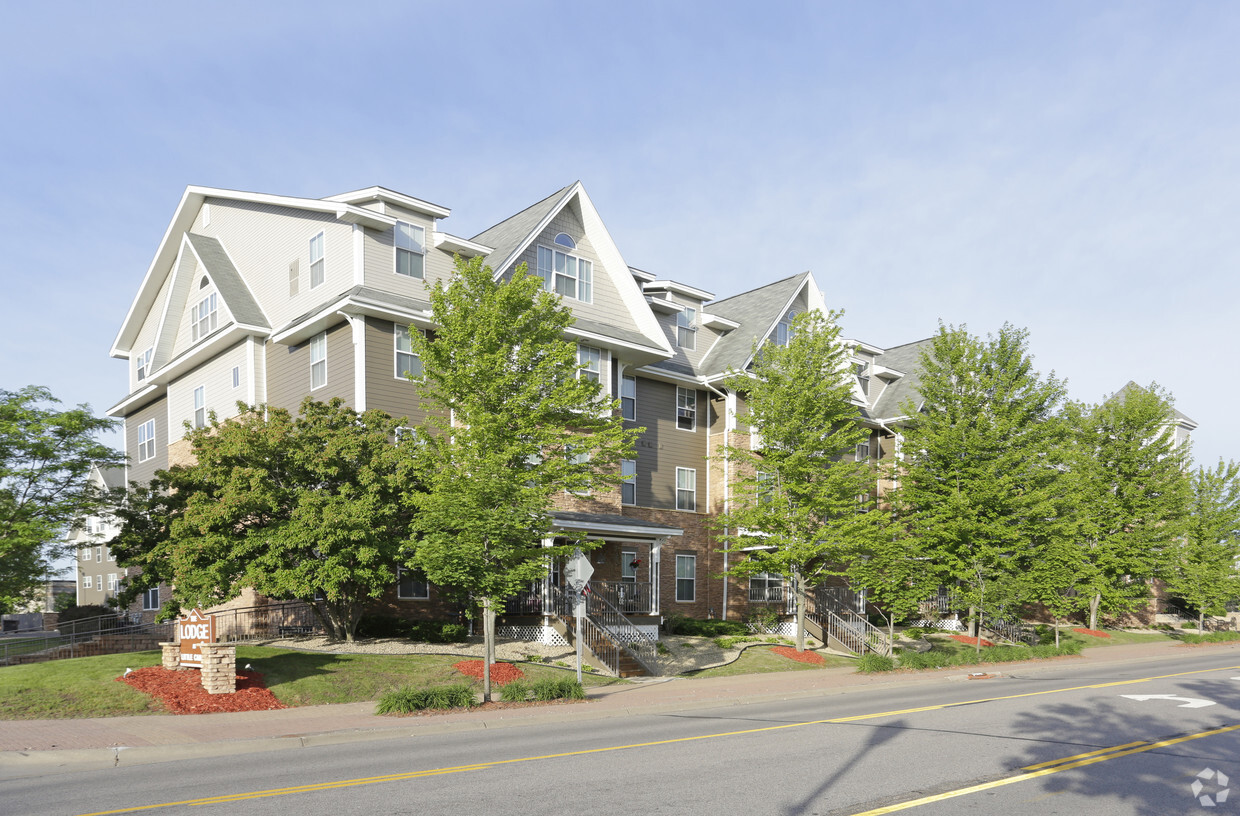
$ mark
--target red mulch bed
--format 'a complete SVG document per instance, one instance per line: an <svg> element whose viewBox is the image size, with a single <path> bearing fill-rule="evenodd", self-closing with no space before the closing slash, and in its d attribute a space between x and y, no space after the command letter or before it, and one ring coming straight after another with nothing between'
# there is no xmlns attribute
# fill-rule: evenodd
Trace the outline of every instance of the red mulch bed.
<svg viewBox="0 0 1240 816"><path fill-rule="evenodd" d="M1111 638L1110 634L1104 631L1088 629L1088 628L1079 627L1071 630L1076 633L1102 638Z"/></svg>
<svg viewBox="0 0 1240 816"><path fill-rule="evenodd" d="M771 651L777 654L796 661L812 665L823 665L826 661L821 655L816 652L808 650L801 652L797 652L795 648L784 646L772 647Z"/></svg>
<svg viewBox="0 0 1240 816"><path fill-rule="evenodd" d="M179 714L194 714L269 710L287 708L265 686L260 673L249 671L238 672L235 693L211 695L202 687L198 670L168 670L161 667L148 667L135 670L116 679L156 698L169 712Z"/></svg>
<svg viewBox="0 0 1240 816"><path fill-rule="evenodd" d="M969 636L956 634L949 637L959 642L969 645L977 645L977 640L979 639ZM984 647L991 647L995 645L994 643L985 639L981 639L981 645Z"/></svg>
<svg viewBox="0 0 1240 816"><path fill-rule="evenodd" d="M495 685L504 685L510 682L524 678L523 672L513 664L507 663L492 663L491 668L491 682ZM484 668L483 660L469 660L456 663L452 666L462 673L480 680L483 678Z"/></svg>

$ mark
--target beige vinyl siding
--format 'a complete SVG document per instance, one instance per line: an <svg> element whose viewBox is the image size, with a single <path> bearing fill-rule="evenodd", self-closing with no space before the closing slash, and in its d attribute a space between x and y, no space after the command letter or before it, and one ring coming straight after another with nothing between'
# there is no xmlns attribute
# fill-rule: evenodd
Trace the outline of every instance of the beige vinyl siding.
<svg viewBox="0 0 1240 816"><path fill-rule="evenodd" d="M808 310L805 290L803 288L794 299L792 304L788 310L776 316L776 324L789 312L797 315ZM777 335L777 325L774 325L767 339L774 343Z"/></svg>
<svg viewBox="0 0 1240 816"><path fill-rule="evenodd" d="M701 301L674 293L669 293L668 300L682 307L690 307L695 309L698 327L695 348L691 350L678 346L677 315L655 312L656 317L674 352L672 361L690 366L696 371L703 358L710 349L717 337L714 332L700 325L703 308Z"/></svg>
<svg viewBox="0 0 1240 816"><path fill-rule="evenodd" d="M306 396L311 396L320 401L325 401L338 396L350 407L355 407L354 393L352 331L345 321L327 329L327 382L325 386L311 391L310 337L295 346L287 346L268 342L266 349L267 388L268 404L295 412Z"/></svg>
<svg viewBox="0 0 1240 816"><path fill-rule="evenodd" d="M202 234L218 238L273 327L279 327L336 297L354 285L352 225L337 220L334 215L254 203L211 198L211 225L201 228ZM324 231L325 283L310 290L310 239L320 231ZM288 267L292 260L297 260L299 272L299 294L293 298L289 294Z"/></svg>
<svg viewBox="0 0 1240 816"><path fill-rule="evenodd" d="M168 423L167 398L163 396L125 417L125 451L129 458L127 480L142 483L149 482L157 470L167 469L168 465ZM143 462L139 462L138 443L138 430L141 425L154 418L155 428L155 456Z"/></svg>
<svg viewBox="0 0 1240 816"><path fill-rule="evenodd" d="M422 423L427 414L418 395L418 386L405 379L398 379L395 375L395 351L394 322L368 317L366 321L365 345L366 349L366 399L368 408L381 410L395 417L408 417L408 427L413 427Z"/></svg>
<svg viewBox="0 0 1240 816"><path fill-rule="evenodd" d="M165 279L153 304L150 311L145 317L135 340L129 362L129 392L132 393L149 382L150 377L140 383L137 379L137 356L154 345L164 307L172 287L172 276L168 275ZM152 354L151 368L160 361L157 349Z"/></svg>
<svg viewBox="0 0 1240 816"><path fill-rule="evenodd" d="M696 430L692 432L676 428L676 385L637 377L637 421L625 423L627 427L646 427L636 446L637 472L637 505L662 509L676 509L676 467L697 469L697 507L704 510L707 505L707 463L706 459L707 395L705 391L697 391L698 420Z"/></svg>
<svg viewBox="0 0 1240 816"><path fill-rule="evenodd" d="M209 412L213 410L220 419L227 419L237 415L236 401L247 399L246 375L247 363L246 343L242 341L217 355L198 367L169 383L167 395L171 441L185 437L184 423L188 421L192 425L194 418L194 390L201 386L205 387L206 407ZM242 370L242 379L240 387L233 389L231 373L234 366L240 366Z"/></svg>
<svg viewBox="0 0 1240 816"><path fill-rule="evenodd" d="M427 216L388 206L385 213L401 220L424 228L427 251L425 258L424 280L419 280L395 273L394 227L383 231L365 229L364 252L365 285L374 288L423 301L429 301L428 288L438 281L445 281L450 278L453 268L452 254L432 248L435 220Z"/></svg>
<svg viewBox="0 0 1240 816"><path fill-rule="evenodd" d="M574 203L560 211L538 238L517 258L516 265L525 262L531 274L537 273L537 246L555 247L554 238L560 231L568 234L577 244L576 250L571 253L592 262L592 303L585 303L573 298L564 298L564 303L577 315L583 318L636 331L640 330L620 296L611 275L632 275L628 269L606 270L584 232L580 216Z"/></svg>
<svg viewBox="0 0 1240 816"><path fill-rule="evenodd" d="M208 274L195 262L193 274L187 276L191 282L183 304L179 321L176 327L176 340L170 359L203 342L204 337L216 334L232 323L233 318L222 296ZM215 328L208 330L206 335L200 336L197 340L193 340L192 325L196 319L196 311L200 303L211 295L215 293L217 315ZM200 288L200 283L205 276L209 281L206 288Z"/></svg>

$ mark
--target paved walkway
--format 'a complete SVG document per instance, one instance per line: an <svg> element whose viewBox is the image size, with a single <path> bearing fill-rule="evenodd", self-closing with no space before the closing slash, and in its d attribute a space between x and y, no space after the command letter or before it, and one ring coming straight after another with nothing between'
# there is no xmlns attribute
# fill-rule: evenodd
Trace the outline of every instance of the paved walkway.
<svg viewBox="0 0 1240 816"><path fill-rule="evenodd" d="M719 678L657 678L626 685L590 689L588 702L401 717L375 716L372 702L301 707L273 711L190 715L156 715L70 720L0 721L0 777L36 767L113 765L119 762L123 750L126 763L164 761L172 758L288 749L456 730L509 727L532 723L593 719L844 693L851 690L967 681L968 668L862 675L847 667L808 671L743 675ZM1083 657L1000 665L985 669L993 674L1021 676L1067 668L1172 658L1186 649L1178 644L1160 642L1091 649ZM1240 644L1209 646L1213 650L1240 650Z"/></svg>

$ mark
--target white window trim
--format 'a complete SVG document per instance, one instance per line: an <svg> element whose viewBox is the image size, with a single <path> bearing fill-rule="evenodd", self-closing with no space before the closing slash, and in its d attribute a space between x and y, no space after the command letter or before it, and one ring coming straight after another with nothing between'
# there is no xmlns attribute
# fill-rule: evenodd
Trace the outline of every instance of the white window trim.
<svg viewBox="0 0 1240 816"><path fill-rule="evenodd" d="M402 594L401 587L402 577L405 572L414 572L402 566L398 566L397 571L397 598L403 600L430 600L430 582L423 573L422 583L426 586L426 594L422 595L408 595Z"/></svg>
<svg viewBox="0 0 1240 816"><path fill-rule="evenodd" d="M690 554L676 554L675 565L676 563L675 578L675 601L679 603L691 603L696 601L696 555ZM692 573L691 577L683 578L680 575L680 569L681 559L686 559L686 562L692 565ZM680 590L681 586L681 581L688 581L691 590L690 597L682 599Z"/></svg>
<svg viewBox="0 0 1240 816"><path fill-rule="evenodd" d="M93 589L93 577L88 574L83 574L83 587L86 589Z"/></svg>
<svg viewBox="0 0 1240 816"><path fill-rule="evenodd" d="M311 391L327 386L328 377L327 366L327 332L323 331L311 338L310 345ZM322 364L322 382L315 386L315 366ZM315 351L316 345L321 343L322 356L320 360L315 360Z"/></svg>
<svg viewBox="0 0 1240 816"><path fill-rule="evenodd" d="M589 378L603 386L604 362L604 353L602 349L578 343L578 364L577 377L582 378ZM588 366L597 360L597 368L589 368Z"/></svg>
<svg viewBox="0 0 1240 816"><path fill-rule="evenodd" d="M687 512L696 512L696 480L697 470L694 468L676 467L676 499L675 504L677 510ZM690 493L692 507L681 507L681 494L682 490ZM681 487L681 472L692 474L690 481L692 482L691 486L684 488Z"/></svg>
<svg viewBox="0 0 1240 816"><path fill-rule="evenodd" d="M193 390L194 404L193 423L195 428L203 428L206 424L207 414L205 390L205 385L200 385Z"/></svg>
<svg viewBox="0 0 1240 816"><path fill-rule="evenodd" d="M394 274L416 280L425 280L427 255L426 246L426 227L406 221L398 220L393 229L393 265ZM402 251L417 255L422 258L421 275L407 275L399 271L400 267L400 255ZM420 231L422 235L419 250L400 246L401 225Z"/></svg>
<svg viewBox="0 0 1240 816"><path fill-rule="evenodd" d="M215 331L218 326L218 304L217 293L212 291L194 304L191 313L191 343L197 343ZM208 312L204 316L202 310L205 304Z"/></svg>
<svg viewBox="0 0 1240 816"><path fill-rule="evenodd" d="M412 357L419 369L421 368L421 358L413 350L410 328L395 323L394 328L394 379L405 382L410 382L409 378L402 374L400 360L402 354ZM409 337L409 352L401 350L400 343L402 337ZM421 375L420 371L412 376L417 380Z"/></svg>
<svg viewBox="0 0 1240 816"><path fill-rule="evenodd" d="M593 303L593 262L574 252L564 251L568 248L554 243L550 246L538 244L536 254L536 273L542 281L544 290L585 303ZM574 259L576 271L574 278L574 294L558 293L556 286L556 271L555 258L557 254ZM582 268L583 263L588 265L589 272L587 285L589 289L589 297L581 298ZM542 264L543 252L549 253L549 260L550 266L545 269ZM569 275L560 275L567 279Z"/></svg>
<svg viewBox="0 0 1240 816"><path fill-rule="evenodd" d="M696 389L688 388L681 386L676 386L676 406L675 425L676 429L691 432L695 432L697 428L696 420L697 412L697 393ZM693 403L692 427L688 428L682 428L680 423L681 401L681 393L692 395Z"/></svg>
<svg viewBox="0 0 1240 816"><path fill-rule="evenodd" d="M633 375L622 375L620 384L621 410L622 419L636 421L637 407L637 378ZM625 400L629 400L632 409L630 415L625 412ZM632 392L631 397L625 394L627 384L632 384Z"/></svg>
<svg viewBox="0 0 1240 816"><path fill-rule="evenodd" d="M232 368L232 386L234 389L240 387L242 381L241 372L241 368L239 365Z"/></svg>
<svg viewBox="0 0 1240 816"><path fill-rule="evenodd" d="M157 610L160 608L159 601L159 587L153 587L142 592L142 610L147 611Z"/></svg>
<svg viewBox="0 0 1240 816"><path fill-rule="evenodd" d="M145 462L155 457L155 423L153 418L144 422L138 426L138 462ZM149 445L149 453L146 451Z"/></svg>
<svg viewBox="0 0 1240 816"><path fill-rule="evenodd" d="M325 259L326 255L325 236L325 230L321 230L309 239L309 256L310 260L309 269L309 288L312 290L326 282L326 270ZM321 263L321 280L315 283L315 270L314 268L316 263ZM317 239L320 244L320 256L317 262L315 259L314 254L314 244Z"/></svg>
<svg viewBox="0 0 1240 816"><path fill-rule="evenodd" d="M137 360L136 376L138 382L142 382L151 375L150 366L153 355L153 347L148 347L146 350L138 355Z"/></svg>
<svg viewBox="0 0 1240 816"><path fill-rule="evenodd" d="M636 582L638 568L632 565L637 559L637 550L621 550L620 556L621 576L621 581Z"/></svg>
<svg viewBox="0 0 1240 816"><path fill-rule="evenodd" d="M627 460L621 460L621 506L636 506L637 502L637 460ZM625 501L625 487L630 487L632 494L632 501ZM625 473L626 466L631 466L632 473L627 474Z"/></svg>
<svg viewBox="0 0 1240 816"><path fill-rule="evenodd" d="M676 315L676 341L678 347L687 350L696 351L696 343L697 329L695 308L686 306ZM682 342L682 336L688 338L688 342Z"/></svg>

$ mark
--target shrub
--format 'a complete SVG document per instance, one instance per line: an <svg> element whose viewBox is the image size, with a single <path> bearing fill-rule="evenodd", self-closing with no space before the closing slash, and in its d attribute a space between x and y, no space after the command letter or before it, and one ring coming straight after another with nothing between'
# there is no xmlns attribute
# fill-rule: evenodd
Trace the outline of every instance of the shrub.
<svg viewBox="0 0 1240 816"><path fill-rule="evenodd" d="M987 663L1010 662L1079 654L1084 644L1078 641L1064 642L1058 649L1052 645L1024 646L998 646L982 648L979 655L971 651L955 654L934 649L923 653L905 652L898 657L900 668L919 669L942 668L956 666L969 666Z"/></svg>
<svg viewBox="0 0 1240 816"><path fill-rule="evenodd" d="M779 622L779 614L773 609L764 607L760 607L752 612L748 618L747 622L752 630L762 633L769 633L774 631Z"/></svg>
<svg viewBox="0 0 1240 816"><path fill-rule="evenodd" d="M677 615L667 617L663 628L668 634L690 636L712 637L749 634L751 630L744 624L737 621L711 620L696 620Z"/></svg>
<svg viewBox="0 0 1240 816"><path fill-rule="evenodd" d="M1184 621L1181 625L1181 629L1196 629L1197 627L1196 622L1192 621Z"/></svg>
<svg viewBox="0 0 1240 816"><path fill-rule="evenodd" d="M872 653L868 653L859 657L857 670L862 673L870 673L890 671L895 668L895 661L890 657Z"/></svg>
<svg viewBox="0 0 1240 816"><path fill-rule="evenodd" d="M405 713L430 709L436 710L473 707L478 703L471 683L458 683L456 684L418 688L408 687L386 693L379 699L376 714Z"/></svg>
<svg viewBox="0 0 1240 816"><path fill-rule="evenodd" d="M543 678L534 682L532 688L534 699L538 701L551 701L561 699L584 699L586 695L582 685L572 678L566 677L562 678Z"/></svg>
<svg viewBox="0 0 1240 816"><path fill-rule="evenodd" d="M430 643L455 643L467 640L468 634L467 627L459 623L443 621L412 621L389 615L364 615L358 625L357 632L358 637L377 638L401 638Z"/></svg>
<svg viewBox="0 0 1240 816"><path fill-rule="evenodd" d="M1240 632L1232 631L1219 631L1206 634L1190 634L1181 636L1181 640L1186 643L1198 644L1203 643L1213 643L1240 640Z"/></svg>
<svg viewBox="0 0 1240 816"><path fill-rule="evenodd" d="M930 630L919 627L911 627L904 630L903 636L914 640L923 638Z"/></svg>
<svg viewBox="0 0 1240 816"><path fill-rule="evenodd" d="M70 607L60 614L58 622L63 623L90 618L105 616L117 617L117 612L115 609L101 605L90 604Z"/></svg>
<svg viewBox="0 0 1240 816"><path fill-rule="evenodd" d="M714 644L720 648L726 650L734 648L737 644L747 642L758 642L766 639L752 635L743 635L745 636L723 637L718 637L713 640Z"/></svg>
<svg viewBox="0 0 1240 816"><path fill-rule="evenodd" d="M500 692L501 700L505 702L523 702L529 699L531 690L530 684L524 680L514 680L501 687Z"/></svg>

